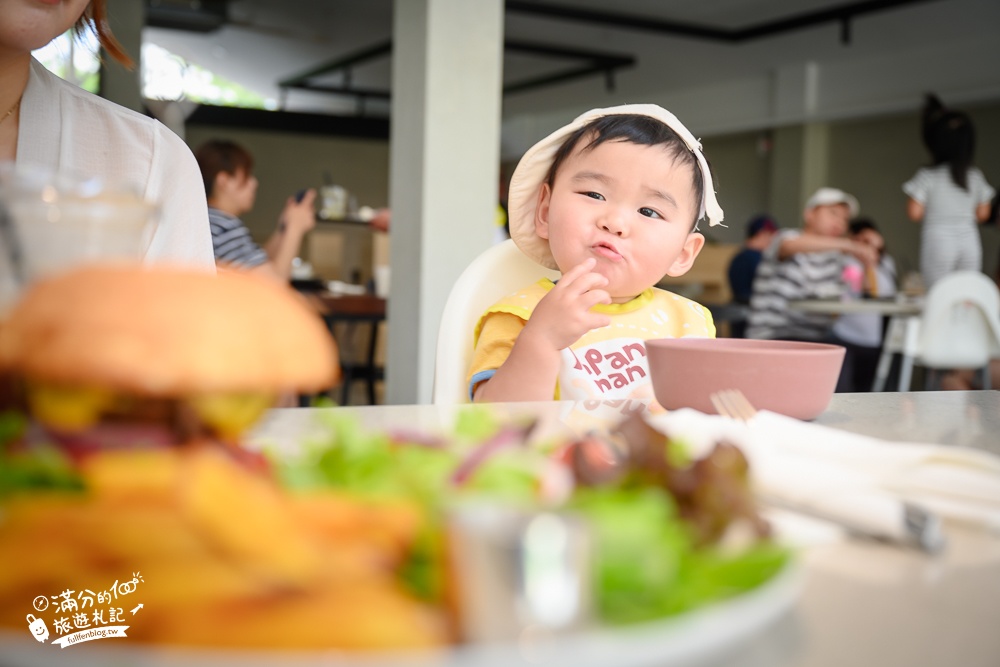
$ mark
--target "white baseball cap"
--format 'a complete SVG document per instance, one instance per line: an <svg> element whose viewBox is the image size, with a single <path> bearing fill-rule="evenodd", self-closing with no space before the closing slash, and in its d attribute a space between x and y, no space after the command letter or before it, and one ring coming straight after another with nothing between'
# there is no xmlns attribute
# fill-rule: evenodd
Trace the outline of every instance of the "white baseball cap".
<svg viewBox="0 0 1000 667"><path fill-rule="evenodd" d="M850 217L853 218L857 216L859 212L859 202L855 197L837 188L824 187L817 190L808 200L805 206L805 210L809 210L818 206L842 204L846 204L850 211Z"/></svg>
<svg viewBox="0 0 1000 667"><path fill-rule="evenodd" d="M680 137L695 156L702 173L704 185L704 193L699 209L699 220L707 216L710 226L719 225L723 219L723 211L718 204L711 173L700 143L672 113L656 105L648 104L634 104L591 110L579 116L571 123L554 132L531 147L522 157L512 176L508 196L508 211L510 235L520 250L534 261L550 269L558 269L549 247L548 241L538 236L535 229L535 215L540 191L557 152L569 136L589 123L603 116L632 114L648 116L664 123Z"/></svg>

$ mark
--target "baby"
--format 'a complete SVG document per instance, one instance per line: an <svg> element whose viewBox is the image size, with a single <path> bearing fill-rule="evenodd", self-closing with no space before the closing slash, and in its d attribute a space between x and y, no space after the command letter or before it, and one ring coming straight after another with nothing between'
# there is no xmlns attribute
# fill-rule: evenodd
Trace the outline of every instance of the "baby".
<svg viewBox="0 0 1000 667"><path fill-rule="evenodd" d="M489 308L477 324L475 353L468 378L471 396L478 401L503 401L653 398L644 342L648 339L676 337L715 337L715 327L709 310L697 303L654 287L664 275L681 276L689 270L706 240L695 228L704 217L714 226L724 219L716 199L711 172L698 141L671 113L655 105L626 105L589 111L527 150L513 175L509 193L510 235L521 251L540 264L563 273L557 283L544 279L504 298Z"/></svg>

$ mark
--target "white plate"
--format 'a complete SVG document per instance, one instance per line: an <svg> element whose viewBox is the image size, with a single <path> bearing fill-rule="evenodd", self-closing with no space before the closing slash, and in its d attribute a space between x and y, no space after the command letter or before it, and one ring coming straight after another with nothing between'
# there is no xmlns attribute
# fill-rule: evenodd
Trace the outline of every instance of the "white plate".
<svg viewBox="0 0 1000 667"><path fill-rule="evenodd" d="M47 667L63 664L79 667L135 666L146 667L286 667L424 667L428 666L467 667L509 667L519 665L563 665L575 667L642 667L658 665L684 666L705 664L722 656L731 656L743 645L748 645L792 608L801 588L802 574L798 565L792 563L766 583L743 595L671 618L620 628L601 629L528 645L512 643L463 647L438 653L412 654L373 653L363 656L333 652L321 653L280 653L191 650L129 645L127 638L59 649L55 646L36 644L25 626L23 635L9 631L0 631L0 665L7 667Z"/></svg>

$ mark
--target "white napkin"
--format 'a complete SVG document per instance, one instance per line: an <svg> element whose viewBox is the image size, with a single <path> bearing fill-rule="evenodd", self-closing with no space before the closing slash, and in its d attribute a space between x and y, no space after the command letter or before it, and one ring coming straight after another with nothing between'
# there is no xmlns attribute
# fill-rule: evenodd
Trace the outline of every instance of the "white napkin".
<svg viewBox="0 0 1000 667"><path fill-rule="evenodd" d="M742 448L749 461L755 492L784 504L804 506L862 528L873 528L893 537L902 530L904 501L926 508L944 518L974 524L1000 533L1000 457L989 452L963 447L885 441L761 411L747 423L686 409L650 416L651 425L701 451L724 436Z"/></svg>

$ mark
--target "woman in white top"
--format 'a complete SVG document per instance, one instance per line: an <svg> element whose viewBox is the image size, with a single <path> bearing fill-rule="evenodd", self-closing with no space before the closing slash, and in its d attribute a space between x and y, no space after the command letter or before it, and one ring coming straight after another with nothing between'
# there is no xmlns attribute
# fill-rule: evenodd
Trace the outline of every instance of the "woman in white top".
<svg viewBox="0 0 1000 667"><path fill-rule="evenodd" d="M143 197L160 205L159 223L146 255L147 261L169 261L215 269L205 196L197 165L187 144L159 122L93 95L51 74L30 54L76 25L77 30L93 29L108 54L128 67L132 63L108 29L104 0L0 0L0 119L0 161L15 161L18 166L32 166L102 178L133 186Z"/></svg>
<svg viewBox="0 0 1000 667"><path fill-rule="evenodd" d="M982 245L977 224L987 220L990 212L990 203L995 193L979 169L972 165L974 153L974 128L967 114L945 108L937 97L928 94L923 114L923 140L933 158L933 166L921 168L902 188L908 196L907 215L916 222L923 222L920 257L921 274L927 288L946 274L959 270L981 271L982 267Z"/></svg>

